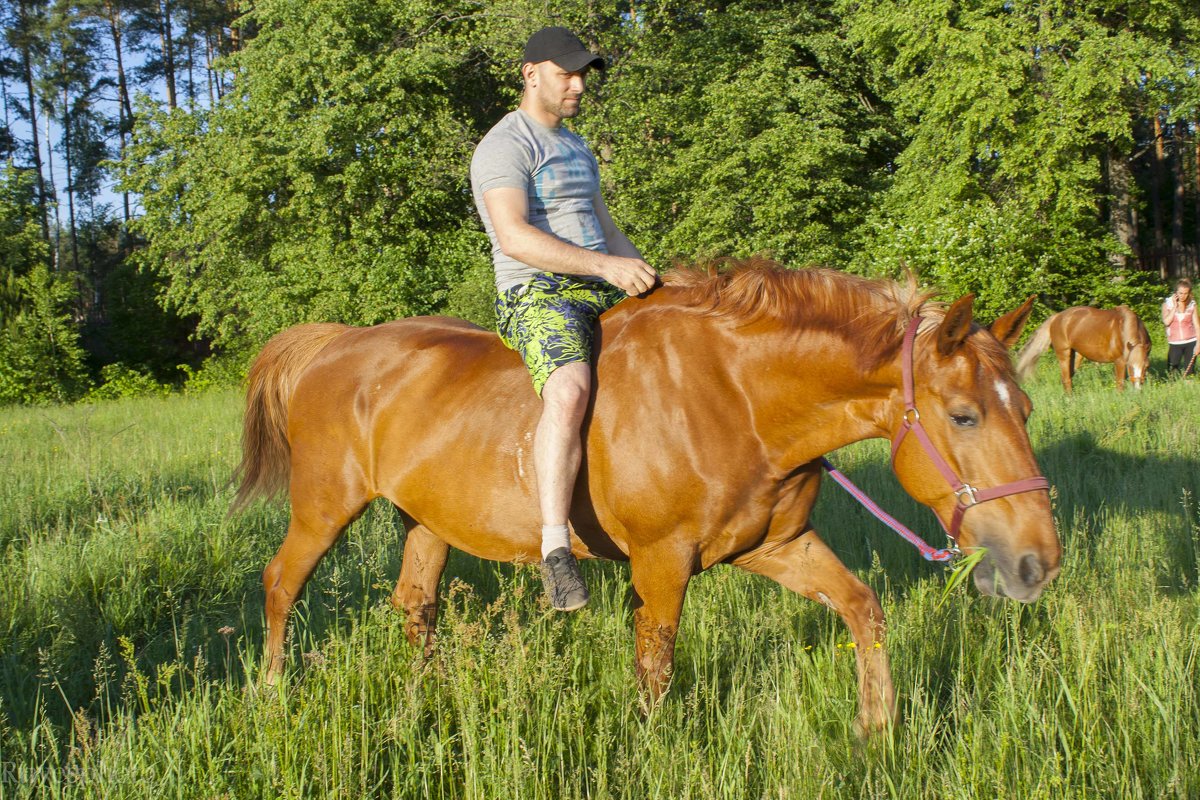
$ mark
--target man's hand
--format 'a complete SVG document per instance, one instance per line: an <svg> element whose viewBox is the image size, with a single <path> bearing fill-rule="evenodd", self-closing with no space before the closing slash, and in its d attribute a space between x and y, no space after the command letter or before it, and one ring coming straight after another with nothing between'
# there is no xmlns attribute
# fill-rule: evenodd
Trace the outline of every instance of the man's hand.
<svg viewBox="0 0 1200 800"><path fill-rule="evenodd" d="M657 284L658 276L655 270L642 259L617 256L609 256L604 263L604 269L601 275L606 281L624 291L631 296L637 296L647 293Z"/></svg>
<svg viewBox="0 0 1200 800"><path fill-rule="evenodd" d="M614 224L598 193L594 200L598 218L605 234L608 252L585 249L538 229L528 222L528 199L524 190L510 187L490 189L484 195L484 203L496 234L501 251L510 257L537 269L561 274L598 276L632 296L642 295L654 288L659 276Z"/></svg>

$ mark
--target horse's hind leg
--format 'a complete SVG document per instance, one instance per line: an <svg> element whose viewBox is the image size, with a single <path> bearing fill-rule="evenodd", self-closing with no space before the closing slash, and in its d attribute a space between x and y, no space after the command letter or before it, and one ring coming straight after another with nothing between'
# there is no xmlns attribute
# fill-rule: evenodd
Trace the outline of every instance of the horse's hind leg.
<svg viewBox="0 0 1200 800"><path fill-rule="evenodd" d="M634 594L635 667L641 689L643 706L647 710L655 706L669 684L672 671L678 625L688 582L696 570L696 555L692 549L661 544L655 547L630 550L630 563Z"/></svg>
<svg viewBox="0 0 1200 800"><path fill-rule="evenodd" d="M399 578L390 599L392 606L398 611L404 611L407 615L405 631L409 644L423 648L423 654L427 657L432 654L434 643L434 633L438 610L438 587L449 553L449 546L423 526L406 519L407 533Z"/></svg>
<svg viewBox="0 0 1200 800"><path fill-rule="evenodd" d="M1061 349L1055 347L1055 354L1060 366L1060 379L1065 391L1070 394L1073 388L1072 384L1074 371L1074 364L1075 354L1073 350L1067 346Z"/></svg>
<svg viewBox="0 0 1200 800"><path fill-rule="evenodd" d="M860 711L855 726L860 735L884 729L893 722L895 715L895 697L884 640L885 629L882 609L874 591L850 572L818 536L814 530L810 529L799 537L781 545L765 545L738 558L734 563L747 570L771 578L783 586L829 607L840 615L849 628L854 639L859 681Z"/></svg>
<svg viewBox="0 0 1200 800"><path fill-rule="evenodd" d="M285 666L284 644L288 616L295 601L317 564L346 528L365 508L368 499L362 494L343 490L335 500L327 484L315 492L300 491L293 475L292 496L292 517L283 543L263 573L267 630L266 645L267 671L264 677L267 684L274 684L282 674Z"/></svg>

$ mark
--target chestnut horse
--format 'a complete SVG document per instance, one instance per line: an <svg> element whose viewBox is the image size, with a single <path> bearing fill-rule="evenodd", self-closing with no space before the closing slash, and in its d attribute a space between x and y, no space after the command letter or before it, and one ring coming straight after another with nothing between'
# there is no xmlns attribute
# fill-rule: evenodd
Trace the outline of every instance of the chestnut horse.
<svg viewBox="0 0 1200 800"><path fill-rule="evenodd" d="M1142 387L1148 370L1151 342L1146 327L1129 307L1122 305L1110 310L1082 306L1072 307L1051 316L1041 325L1019 355L1017 365L1018 376L1023 382L1034 372L1038 358L1051 345L1060 365L1060 378L1065 391L1071 393L1077 354L1093 362L1114 364L1116 388L1123 391L1127 372L1130 381L1137 390Z"/></svg>
<svg viewBox="0 0 1200 800"><path fill-rule="evenodd" d="M984 330L973 323L971 295L946 308L909 288L826 270L791 271L755 261L723 271L677 270L650 296L625 300L601 317L593 403L585 425L585 456L572 507L572 547L577 557L628 560L632 576L636 664L644 698L653 703L667 687L684 593L692 576L722 562L765 576L839 613L856 640L861 732L890 725L896 708L877 595L841 563L808 522L821 477L820 455L852 442L902 432L919 416L926 431L898 446L893 465L904 489L946 521L973 500L951 490L918 439L931 440L951 467L978 487L994 487L1039 474L1025 427L1031 403L1016 383L1007 349L1020 333L1033 299ZM285 540L265 571L267 681L274 682L285 668L284 636L290 608L319 560L372 499L383 496L400 508L407 530L402 566L391 601L407 615L407 639L430 652L438 605L438 586L451 546L485 559L536 563L541 553L531 445L541 407L519 358L492 333L453 318L412 318L361 329L333 324L301 324L268 342L250 370L237 509L257 495L289 490L292 516ZM1025 491L974 507L962 519L960 545L988 548L974 579L980 591L1032 602L1059 570L1060 548L1046 491ZM917 412L903 401L902 341L911 320L920 329L911 352Z"/></svg>

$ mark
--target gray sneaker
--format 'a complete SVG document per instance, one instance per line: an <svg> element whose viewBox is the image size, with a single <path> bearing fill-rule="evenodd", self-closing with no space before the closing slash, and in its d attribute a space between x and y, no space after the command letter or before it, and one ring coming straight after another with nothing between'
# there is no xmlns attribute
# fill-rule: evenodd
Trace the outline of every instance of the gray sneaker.
<svg viewBox="0 0 1200 800"><path fill-rule="evenodd" d="M541 569L544 588L551 605L554 609L562 611L572 611L583 607L589 601L589 594L580 572L577 560L568 548L560 547L547 555L541 563Z"/></svg>

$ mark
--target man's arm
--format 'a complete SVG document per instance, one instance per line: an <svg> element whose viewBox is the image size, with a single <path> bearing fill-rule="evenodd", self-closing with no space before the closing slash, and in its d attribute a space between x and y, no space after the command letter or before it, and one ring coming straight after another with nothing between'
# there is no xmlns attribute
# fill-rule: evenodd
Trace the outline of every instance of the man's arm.
<svg viewBox="0 0 1200 800"><path fill-rule="evenodd" d="M527 194L522 188L500 187L484 192L484 202L501 250L505 255L538 269L562 274L598 276L631 295L643 294L655 285L657 275L623 234L608 243L611 250L614 244L622 251L608 254L582 248L540 230L528 222ZM610 233L604 221L615 230L607 211L596 209L606 236Z"/></svg>
<svg viewBox="0 0 1200 800"><path fill-rule="evenodd" d="M595 211L605 236L607 248L610 254L639 259L643 259L640 252L617 226L611 216L601 195L597 192L593 200Z"/></svg>

